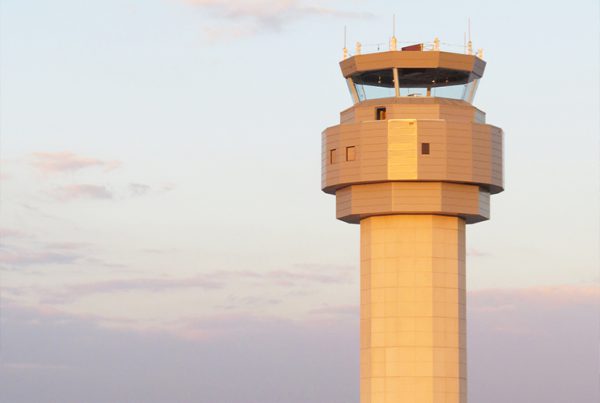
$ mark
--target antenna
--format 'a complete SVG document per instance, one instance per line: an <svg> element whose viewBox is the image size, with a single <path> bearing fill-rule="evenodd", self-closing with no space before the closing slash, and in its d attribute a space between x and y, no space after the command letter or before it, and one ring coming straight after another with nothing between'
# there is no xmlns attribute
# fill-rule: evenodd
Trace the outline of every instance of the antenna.
<svg viewBox="0 0 600 403"><path fill-rule="evenodd" d="M471 55L473 54L473 50L471 38L471 21L469 16L468 21L468 39L467 50L467 54Z"/></svg>
<svg viewBox="0 0 600 403"><path fill-rule="evenodd" d="M471 21L469 16L468 21L468 41L471 42Z"/></svg>
<svg viewBox="0 0 600 403"><path fill-rule="evenodd" d="M390 40L390 50L394 51L397 50L397 40L395 36L396 26L396 21L395 14L393 14L393 34Z"/></svg>
<svg viewBox="0 0 600 403"><path fill-rule="evenodd" d="M343 54L343 58L344 60L348 58L347 41L347 28L345 24L344 27L344 41Z"/></svg>

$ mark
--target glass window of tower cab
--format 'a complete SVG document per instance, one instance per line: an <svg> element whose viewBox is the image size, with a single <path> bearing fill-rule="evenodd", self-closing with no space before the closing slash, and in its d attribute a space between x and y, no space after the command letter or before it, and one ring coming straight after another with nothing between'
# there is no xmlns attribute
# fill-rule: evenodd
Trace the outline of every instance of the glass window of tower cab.
<svg viewBox="0 0 600 403"><path fill-rule="evenodd" d="M355 92L358 102L375 99L394 97L438 97L462 100L472 104L480 77L473 71L456 70L445 68L390 68L357 72L348 77L351 93Z"/></svg>

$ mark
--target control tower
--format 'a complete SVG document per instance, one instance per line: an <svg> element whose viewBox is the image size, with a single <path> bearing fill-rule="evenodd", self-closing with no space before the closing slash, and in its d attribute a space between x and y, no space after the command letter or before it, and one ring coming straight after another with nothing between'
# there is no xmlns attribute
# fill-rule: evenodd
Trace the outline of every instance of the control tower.
<svg viewBox="0 0 600 403"><path fill-rule="evenodd" d="M327 128L322 134L322 191L336 196L336 217L342 221L360 225L360 403L465 403L467 399L465 225L490 219L490 195L503 191L503 131L486 123L485 113L473 106L473 100L486 63L468 49L465 54L440 51L437 38L431 50L420 44L400 49L361 55L359 43L356 54L341 61L340 65L354 104L340 113L340 124ZM392 37L392 50L396 43Z"/></svg>

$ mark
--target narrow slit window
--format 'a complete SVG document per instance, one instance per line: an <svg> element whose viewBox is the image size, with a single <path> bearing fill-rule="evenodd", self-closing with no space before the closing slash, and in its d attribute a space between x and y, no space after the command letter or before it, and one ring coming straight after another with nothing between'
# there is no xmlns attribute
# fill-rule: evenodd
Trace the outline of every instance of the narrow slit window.
<svg viewBox="0 0 600 403"><path fill-rule="evenodd" d="M346 161L354 161L356 158L356 147L354 146L348 146L350 147L346 147Z"/></svg>
<svg viewBox="0 0 600 403"><path fill-rule="evenodd" d="M336 149L331 149L329 152L329 163L332 164L335 162L335 153Z"/></svg>
<svg viewBox="0 0 600 403"><path fill-rule="evenodd" d="M430 153L430 143L422 143L421 146L421 154L425 155L429 155Z"/></svg>
<svg viewBox="0 0 600 403"><path fill-rule="evenodd" d="M386 120L386 108L384 107L377 107L376 110L376 120Z"/></svg>

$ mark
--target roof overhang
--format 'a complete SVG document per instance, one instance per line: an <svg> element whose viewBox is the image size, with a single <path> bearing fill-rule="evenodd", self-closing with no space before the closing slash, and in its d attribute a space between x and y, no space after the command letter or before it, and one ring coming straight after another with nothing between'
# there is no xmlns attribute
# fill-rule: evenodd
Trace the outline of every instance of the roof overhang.
<svg viewBox="0 0 600 403"><path fill-rule="evenodd" d="M368 71L381 70L395 68L415 68L456 70L468 72L478 77L482 76L485 68L486 62L473 55L436 51L389 51L383 52L358 55L353 56L340 62L340 66L344 77L348 78L356 73Z"/></svg>

